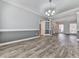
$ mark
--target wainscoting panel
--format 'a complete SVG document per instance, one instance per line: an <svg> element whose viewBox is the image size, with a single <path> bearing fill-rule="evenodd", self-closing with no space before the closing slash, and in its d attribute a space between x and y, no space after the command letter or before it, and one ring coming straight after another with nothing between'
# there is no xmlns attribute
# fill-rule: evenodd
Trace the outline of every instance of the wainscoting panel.
<svg viewBox="0 0 79 59"><path fill-rule="evenodd" d="M33 31L35 30L31 31L12 31L4 32L0 32L0 43L8 42L18 40L22 39L27 38L38 36L38 30Z"/></svg>

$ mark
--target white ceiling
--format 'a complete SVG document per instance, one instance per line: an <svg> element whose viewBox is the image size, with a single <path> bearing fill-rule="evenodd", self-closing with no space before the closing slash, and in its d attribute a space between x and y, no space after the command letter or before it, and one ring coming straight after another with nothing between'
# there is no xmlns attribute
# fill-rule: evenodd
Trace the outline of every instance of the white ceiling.
<svg viewBox="0 0 79 59"><path fill-rule="evenodd" d="M21 5L29 8L37 12L41 12L40 11L43 7L44 6L48 4L49 2L49 0L8 0L6 1L14 2ZM59 13L72 9L79 7L79 0L53 0L52 5L54 2L56 9L56 13Z"/></svg>
<svg viewBox="0 0 79 59"><path fill-rule="evenodd" d="M74 10L71 11L73 12L66 12L69 10L77 8L76 9L75 11L78 9L79 11L78 7L79 9L79 0L52 0L53 2L52 1L52 6L55 6L56 13L55 17L58 18L56 17L60 17L67 14L63 13L65 12L70 14L74 14L73 13ZM12 2L10 3L15 3L21 5L26 8L28 8L32 10L37 13L41 14L42 12L40 11L49 6L49 0L3 0L5 1Z"/></svg>

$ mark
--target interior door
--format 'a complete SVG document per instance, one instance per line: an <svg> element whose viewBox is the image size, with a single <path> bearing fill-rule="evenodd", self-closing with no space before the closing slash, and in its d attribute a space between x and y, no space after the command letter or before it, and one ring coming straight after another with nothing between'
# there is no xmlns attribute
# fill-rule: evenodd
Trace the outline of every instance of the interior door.
<svg viewBox="0 0 79 59"><path fill-rule="evenodd" d="M51 22L49 21L44 21L46 20L42 21L41 22L41 35L51 35Z"/></svg>
<svg viewBox="0 0 79 59"><path fill-rule="evenodd" d="M51 21L45 21L45 35L51 35Z"/></svg>

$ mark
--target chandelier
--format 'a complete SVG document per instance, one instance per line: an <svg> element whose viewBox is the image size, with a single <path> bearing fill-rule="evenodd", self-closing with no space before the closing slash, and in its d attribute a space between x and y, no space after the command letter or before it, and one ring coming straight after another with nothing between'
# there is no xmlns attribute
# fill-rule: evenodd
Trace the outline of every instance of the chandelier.
<svg viewBox="0 0 79 59"><path fill-rule="evenodd" d="M49 0L50 6L50 7L45 10L45 14L46 16L51 18L55 13L55 9L53 8L52 8L51 4L52 0Z"/></svg>

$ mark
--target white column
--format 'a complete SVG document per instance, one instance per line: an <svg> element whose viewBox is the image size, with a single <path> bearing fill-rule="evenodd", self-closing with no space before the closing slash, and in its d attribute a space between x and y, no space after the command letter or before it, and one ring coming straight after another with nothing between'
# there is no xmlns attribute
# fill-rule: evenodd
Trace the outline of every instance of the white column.
<svg viewBox="0 0 79 59"><path fill-rule="evenodd" d="M45 21L41 21L41 35L45 35Z"/></svg>

